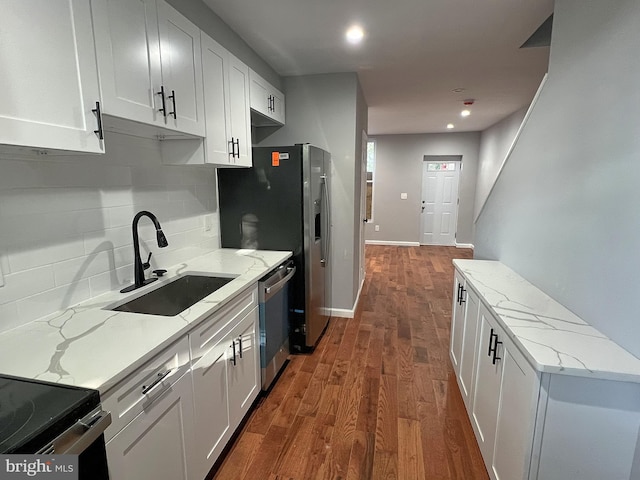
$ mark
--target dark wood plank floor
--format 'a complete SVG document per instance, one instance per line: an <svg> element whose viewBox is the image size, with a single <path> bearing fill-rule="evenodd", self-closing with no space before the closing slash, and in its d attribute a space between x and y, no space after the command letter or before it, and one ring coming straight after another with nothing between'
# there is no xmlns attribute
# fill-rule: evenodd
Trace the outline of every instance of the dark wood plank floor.
<svg viewBox="0 0 640 480"><path fill-rule="evenodd" d="M358 310L354 319L333 319L313 354L294 356L272 391L260 400L214 476L216 480L257 480L353 479L357 480L488 479L453 373L448 354L453 282L452 258L471 258L471 251L449 247L410 247L366 246L367 274Z"/></svg>

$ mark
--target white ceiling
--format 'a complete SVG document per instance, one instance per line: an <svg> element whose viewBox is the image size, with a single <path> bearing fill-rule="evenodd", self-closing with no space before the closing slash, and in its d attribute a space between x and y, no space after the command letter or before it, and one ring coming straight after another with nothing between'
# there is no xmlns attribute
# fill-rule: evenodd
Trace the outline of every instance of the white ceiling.
<svg viewBox="0 0 640 480"><path fill-rule="evenodd" d="M549 47L519 48L552 12L554 0L205 0L206 4L232 28L268 63L282 76L343 72L357 72L369 107L369 135L446 132L446 123L455 123L455 131L482 131L530 102L547 68ZM344 31L353 22L359 22L366 31L365 41L357 47L345 44ZM461 119L462 101L468 98L476 99L471 116ZM453 92L462 87L464 92Z"/></svg>

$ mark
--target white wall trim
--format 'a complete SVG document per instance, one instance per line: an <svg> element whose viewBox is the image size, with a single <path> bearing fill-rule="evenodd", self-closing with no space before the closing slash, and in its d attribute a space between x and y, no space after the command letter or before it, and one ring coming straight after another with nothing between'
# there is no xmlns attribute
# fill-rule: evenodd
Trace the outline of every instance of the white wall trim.
<svg viewBox="0 0 640 480"><path fill-rule="evenodd" d="M420 246L419 242L396 241L376 240L365 240L365 244L376 245L402 246Z"/></svg>
<svg viewBox="0 0 640 480"><path fill-rule="evenodd" d="M467 248L474 249L474 245L469 243L456 243L456 248Z"/></svg>
<svg viewBox="0 0 640 480"><path fill-rule="evenodd" d="M360 284L356 298L354 303L354 307L351 309L338 309L334 308L330 309L331 316L335 317L346 318L354 318L356 310L357 310L362 290L364 283L364 278Z"/></svg>
<svg viewBox="0 0 640 480"><path fill-rule="evenodd" d="M480 209L474 220L474 224L477 222L483 211L501 175L506 163L507 163L524 128L527 123L536 103L540 96L548 77L548 72L543 78L537 91L523 119L519 128L499 169L491 188L486 196Z"/></svg>

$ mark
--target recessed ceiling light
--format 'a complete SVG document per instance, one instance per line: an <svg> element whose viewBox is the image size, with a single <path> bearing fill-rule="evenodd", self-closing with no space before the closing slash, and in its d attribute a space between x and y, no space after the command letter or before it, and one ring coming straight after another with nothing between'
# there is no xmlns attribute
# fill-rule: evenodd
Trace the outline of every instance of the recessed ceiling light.
<svg viewBox="0 0 640 480"><path fill-rule="evenodd" d="M352 25L347 31L345 36L348 42L352 44L357 44L361 42L364 36L364 32L362 28L358 25Z"/></svg>
<svg viewBox="0 0 640 480"><path fill-rule="evenodd" d="M456 93L460 93L466 90L464 89L466 88L456 88L452 90L452 91Z"/></svg>
<svg viewBox="0 0 640 480"><path fill-rule="evenodd" d="M466 109L462 111L461 112L461 116L463 117L467 117L471 114L470 110Z"/></svg>
<svg viewBox="0 0 640 480"><path fill-rule="evenodd" d="M448 124L447 124L446 128L448 129L452 129L454 128L454 124L450 123Z"/></svg>

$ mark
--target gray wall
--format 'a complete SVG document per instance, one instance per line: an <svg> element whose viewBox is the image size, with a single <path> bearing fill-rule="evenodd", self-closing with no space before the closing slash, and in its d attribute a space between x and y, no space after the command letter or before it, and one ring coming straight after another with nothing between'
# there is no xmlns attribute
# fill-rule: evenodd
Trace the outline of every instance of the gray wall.
<svg viewBox="0 0 640 480"><path fill-rule="evenodd" d="M356 73L336 74L316 75L284 78L284 89L286 97L286 125L276 130L260 142L260 146L273 146L307 142L329 151L332 157L331 199L332 225L332 307L338 309L352 309L356 298L359 269L359 247L356 248L359 224L354 220L360 216L354 210L360 208L360 170L361 129L366 128L366 110Z"/></svg>
<svg viewBox="0 0 640 480"><path fill-rule="evenodd" d="M256 54L254 50L217 15L205 4L200 0L168 0L166 1L202 30L277 88L282 89L281 79L279 75L260 57Z"/></svg>
<svg viewBox="0 0 640 480"><path fill-rule="evenodd" d="M640 133L640 63L637 58L640 47L640 3L636 0L556 0L548 79L521 135L477 223L475 257L500 260L634 354L640 357L640 295L635 291L640 282L640 221L638 211L640 204Z"/></svg>
<svg viewBox="0 0 640 480"><path fill-rule="evenodd" d="M505 160L511 146L526 114L528 107L524 107L505 118L482 132L480 142L479 164L477 178L475 203L474 214L474 220L478 216L499 173L500 168Z"/></svg>
<svg viewBox="0 0 640 480"><path fill-rule="evenodd" d="M459 191L460 200L457 230L457 243L473 243L473 216L480 136L479 132L466 133L421 134L401 135L383 135L371 137L376 143L376 168L374 177L373 222L368 223L366 229L366 240L397 242L420 242L420 220L422 169L424 155L461 155L463 167L460 178ZM403 191L408 194L407 200L401 200L400 195ZM380 232L374 232L374 225L380 225Z"/></svg>

